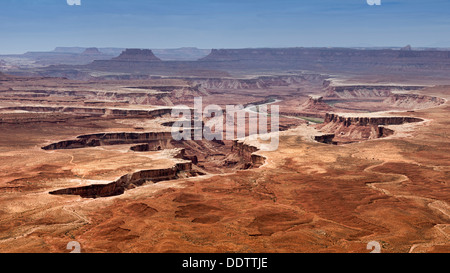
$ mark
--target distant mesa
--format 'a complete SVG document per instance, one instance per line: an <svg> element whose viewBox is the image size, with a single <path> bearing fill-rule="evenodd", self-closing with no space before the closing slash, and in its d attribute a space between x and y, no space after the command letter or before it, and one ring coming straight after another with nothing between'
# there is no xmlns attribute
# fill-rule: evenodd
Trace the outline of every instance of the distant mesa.
<svg viewBox="0 0 450 273"><path fill-rule="evenodd" d="M67 53L80 54L87 48L79 47L57 47L51 52L60 53Z"/></svg>
<svg viewBox="0 0 450 273"><path fill-rule="evenodd" d="M138 61L161 61L161 59L157 58L150 49L125 49L119 56L112 59L112 60L119 61L133 61L131 62Z"/></svg>
<svg viewBox="0 0 450 273"><path fill-rule="evenodd" d="M412 49L411 45L408 45L402 48L400 49L403 51L411 51Z"/></svg>
<svg viewBox="0 0 450 273"><path fill-rule="evenodd" d="M94 47L90 48L88 48L84 50L85 51L80 54L84 55L104 55L103 53L98 50L98 48Z"/></svg>

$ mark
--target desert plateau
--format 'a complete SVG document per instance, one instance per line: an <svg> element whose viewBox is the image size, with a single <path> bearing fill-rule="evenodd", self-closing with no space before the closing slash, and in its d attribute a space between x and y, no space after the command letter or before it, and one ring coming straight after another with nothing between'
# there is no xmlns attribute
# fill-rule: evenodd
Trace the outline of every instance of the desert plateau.
<svg viewBox="0 0 450 273"><path fill-rule="evenodd" d="M86 68L70 77L37 76L43 69L0 75L0 132L1 191L0 250L7 252L64 252L67 242L77 240L85 252L364 252L369 241L379 241L384 252L446 252L450 250L449 161L449 108L450 86L442 76L433 84L424 77L373 80L370 72L332 76L324 72L273 72L255 71L253 66L261 56L250 58L247 71L239 71L220 59L222 67L230 67L225 76L204 70L198 76L177 75L142 76L137 74L94 76L86 80ZM260 151L256 140L242 139L218 141L198 140L176 141L172 139L171 126L178 119L170 114L179 105L193 106L194 97L203 97L204 104L233 105L278 104L280 111L279 148L275 151ZM126 50L109 66L123 71L135 64L151 67L157 62L162 74L175 63L158 60L150 50ZM183 61L193 67L201 66L201 61ZM419 68L413 67L410 74L416 74ZM268 55L273 51L267 49L260 51Z"/></svg>
<svg viewBox="0 0 450 273"><path fill-rule="evenodd" d="M0 253L131 253L262 254L291 253L450 253L450 49L448 12L450 4L443 1L368 0L342 1L146 1L98 0L19 1L5 0L0 9L0 204Z"/></svg>

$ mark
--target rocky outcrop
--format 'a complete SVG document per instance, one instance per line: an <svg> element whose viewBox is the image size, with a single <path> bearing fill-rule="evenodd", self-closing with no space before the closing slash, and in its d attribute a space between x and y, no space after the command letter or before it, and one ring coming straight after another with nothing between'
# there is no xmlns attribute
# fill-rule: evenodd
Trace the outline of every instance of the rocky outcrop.
<svg viewBox="0 0 450 273"><path fill-rule="evenodd" d="M170 168L143 170L124 175L115 181L107 184L96 184L87 186L70 188L63 189L50 192L50 194L57 195L78 195L84 198L94 198L114 196L123 194L126 190L135 188L149 182L156 183L162 181L191 177L203 174L197 166L194 170L193 165L198 165L199 161L198 157L192 154L193 149L192 146L198 146L202 147L201 142L185 141L162 140L148 141L148 143L132 146L131 150L138 152L156 151L168 148L174 148L183 144L186 148L180 148L178 153L175 157L186 161L178 164ZM244 143L235 139L231 148L230 154L226 156L211 150L209 155L206 156L202 155L203 158L212 161L215 157L226 158L221 164L222 168L227 167L242 169L257 168L264 164L266 159L264 156L255 154L258 148ZM87 145L95 146L102 145L111 145L130 141L129 135L111 133L102 135L92 135L80 136L78 140L61 142L44 147L43 149L70 148L83 148ZM130 138L133 139L140 139L139 141L150 138L146 133L145 138L135 136ZM202 146L211 149L211 144ZM105 144L105 138L112 141ZM186 153L186 149L190 149L190 154ZM202 166L206 164L203 160ZM216 145L226 145L218 143Z"/></svg>
<svg viewBox="0 0 450 273"><path fill-rule="evenodd" d="M118 91L69 90L33 90L19 91L9 90L1 93L1 100L6 97L10 100L14 100L19 102L30 101L36 103L48 104L52 96L63 97L69 102L76 100L82 100L85 105L91 105L99 102L108 103L139 105L152 105L169 106L185 104L190 101L195 97L206 96L210 94L200 86L180 85L153 85L148 86L126 87ZM41 100L31 100L28 98L39 98L44 98ZM148 90L148 92L143 91Z"/></svg>
<svg viewBox="0 0 450 273"><path fill-rule="evenodd" d="M431 96L415 94L392 94L382 102L398 108L411 109L423 109L427 108L436 107L445 103L445 99L440 98Z"/></svg>
<svg viewBox="0 0 450 273"><path fill-rule="evenodd" d="M377 97L385 97L390 96L391 92L389 87L378 87L370 86L372 87L364 86L330 86L325 93L325 97L330 98L341 98L345 99L354 98Z"/></svg>
<svg viewBox="0 0 450 273"><path fill-rule="evenodd" d="M380 125L398 125L406 123L419 122L424 121L420 118L408 117L393 117L389 116L381 117L374 116L374 117L347 116L341 116L336 114L328 113L325 116L325 124L334 123L340 123L347 127L353 125L361 126Z"/></svg>
<svg viewBox="0 0 450 273"><path fill-rule="evenodd" d="M322 134L324 135L319 135L314 137L314 139L315 141L327 144L337 144L337 142L333 141L335 134Z"/></svg>
<svg viewBox="0 0 450 273"><path fill-rule="evenodd" d="M161 169L155 169L143 170L128 174L125 175L113 182L108 184L98 184L81 187L63 189L50 192L50 194L57 195L78 195L84 198L94 198L115 196L123 194L127 190L137 187L149 182L156 183L161 181L172 180L184 177L184 178L194 176L199 174L192 170L192 166L190 161L185 163L178 163L171 168Z"/></svg>
<svg viewBox="0 0 450 273"><path fill-rule="evenodd" d="M177 141L173 139L171 132L121 132L117 133L109 133L91 134L79 136L76 139L57 142L41 148L45 150L70 149L78 149L110 145L138 144L130 147L130 151L141 152L158 151L168 149L182 149L179 158L190 161L201 169L211 173L221 173L236 169L241 169L256 168L265 163L265 158L253 153L259 150L256 147L243 144L237 141L233 143L215 140L211 141L203 140L185 140Z"/></svg>
<svg viewBox="0 0 450 273"><path fill-rule="evenodd" d="M7 107L2 109L7 110L20 110L32 112L56 112L76 114L95 116L96 115L101 115L117 117L130 117L137 118L135 117L155 118L171 114L172 109L160 109L148 110L130 109L108 108L82 107L74 107L62 106L58 107L52 106L15 106L13 107Z"/></svg>
<svg viewBox="0 0 450 273"><path fill-rule="evenodd" d="M390 96L392 93L392 91L405 91L418 90L423 89L423 86L404 86L370 85L356 85L338 86L334 86L329 84L326 86L325 97L328 98L340 98L344 99L363 98L381 98Z"/></svg>
<svg viewBox="0 0 450 273"><path fill-rule="evenodd" d="M256 147L248 144L240 140L234 140L233 143L231 150L234 153L243 158L246 162L244 169L255 168L257 168L265 164L266 158L263 156L254 153L260 150Z"/></svg>
<svg viewBox="0 0 450 273"><path fill-rule="evenodd" d="M145 143L158 141L171 140L172 138L171 132L150 132L146 133L126 132L121 132L117 133L108 133L92 134L79 136L74 140L68 140L55 143L42 147L42 149L46 150L69 149L75 149L108 145L130 144Z"/></svg>
<svg viewBox="0 0 450 273"><path fill-rule="evenodd" d="M318 126L317 128L321 131L327 134L333 134L334 136L331 141L323 141L321 136L316 141L327 143L347 143L385 137L393 134L394 130L384 127L388 125L399 125L407 123L421 122L423 120L419 118L402 116L404 117L388 116L348 116L326 113L324 124Z"/></svg>
<svg viewBox="0 0 450 273"><path fill-rule="evenodd" d="M394 130L388 128L384 126L381 125L377 127L377 134L378 138L386 137L394 134L395 133Z"/></svg>
<svg viewBox="0 0 450 273"><path fill-rule="evenodd" d="M143 152L154 151L158 151L162 150L164 146L162 142L163 141L153 141L150 143L142 144L133 146L129 149L136 152Z"/></svg>
<svg viewBox="0 0 450 273"><path fill-rule="evenodd" d="M210 53L211 49L201 49L193 47L181 47L183 48L165 49L152 49L152 50L155 55L163 60L168 61L193 61L197 60L206 56Z"/></svg>
<svg viewBox="0 0 450 273"><path fill-rule="evenodd" d="M166 109L146 110L122 109L116 109L112 108L114 109L110 109L105 113L108 115L118 116L125 117L139 117L154 118L161 117L165 115L170 115L172 111L172 109Z"/></svg>
<svg viewBox="0 0 450 273"><path fill-rule="evenodd" d="M325 102L323 101L323 97L321 96L310 96L306 101L299 106L298 113L300 116L311 117L318 117L323 118L327 112L333 111L333 107L332 107Z"/></svg>

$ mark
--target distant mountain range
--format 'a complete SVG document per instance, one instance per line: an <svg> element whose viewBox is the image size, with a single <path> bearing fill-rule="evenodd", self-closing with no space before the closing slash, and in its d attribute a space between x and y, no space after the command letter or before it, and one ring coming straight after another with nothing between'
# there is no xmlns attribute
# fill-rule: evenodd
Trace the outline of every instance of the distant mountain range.
<svg viewBox="0 0 450 273"><path fill-rule="evenodd" d="M208 55L211 51L211 49L201 49L194 47L181 47L183 48L161 49L151 49L155 56L163 60L168 61L172 60L187 61L192 61L197 60ZM88 48L82 47L57 47L53 52L65 53L80 54ZM120 55L126 48L117 48L109 47L107 48L97 48L101 53L115 57Z"/></svg>
<svg viewBox="0 0 450 273"><path fill-rule="evenodd" d="M390 48L333 48L329 47L315 48L298 47L294 48L263 48L219 49L205 50L194 48L188 48L156 50L146 49L94 48L58 48L50 52L30 52L20 55L0 57L0 70L15 75L30 75L52 77L64 77L76 79L89 79L93 77L120 77L177 76L202 77L225 77L244 74L284 73L292 71L311 71L331 74L342 73L356 75L392 76L397 75L414 77L436 77L447 76L450 71L450 51L442 49L416 49L408 45L404 47ZM17 67L10 66L15 62Z"/></svg>
<svg viewBox="0 0 450 273"><path fill-rule="evenodd" d="M56 47L53 51L43 52L28 52L21 54L0 55L0 70L8 70L20 68L30 68L41 67L51 65L83 65L88 64L96 60L108 60L118 56L126 49L124 48L102 48L70 47ZM184 48L166 49L152 49L152 52L160 59L166 61L194 61L206 56L212 51L209 49L200 49L192 47L182 47Z"/></svg>

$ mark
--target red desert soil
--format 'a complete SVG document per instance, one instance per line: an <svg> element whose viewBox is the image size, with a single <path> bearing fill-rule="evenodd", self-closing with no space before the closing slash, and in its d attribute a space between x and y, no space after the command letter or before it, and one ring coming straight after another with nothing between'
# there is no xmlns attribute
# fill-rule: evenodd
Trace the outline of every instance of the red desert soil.
<svg viewBox="0 0 450 273"><path fill-rule="evenodd" d="M312 126L303 124L281 133L279 150L271 152L255 152L267 158L261 167L242 170L231 168L228 173L203 175L145 184L127 189L120 195L97 198L84 198L77 195L53 195L48 192L66 188L109 183L124 175L138 170L171 168L176 163L185 162L173 149L139 152L130 151L131 144L91 147L76 149L42 150L43 146L60 141L73 139L79 135L102 132L131 132L163 130L159 119L144 119L132 116L119 118L95 117L62 112L49 114L14 111L1 113L0 136L0 252L67 252L66 243L76 240L81 244L82 252L367 252L367 242L379 241L383 252L450 252L450 157L449 120L450 104L445 104L437 107L401 114L427 120L406 133L396 133L388 137L340 145L331 145L312 141L302 133ZM440 86L417 91L416 93L450 99L450 86ZM25 122L29 119L39 119L40 115L44 122ZM104 107L115 107L112 99ZM240 104L245 94L239 89L240 97ZM239 155L249 158L248 150ZM97 89L107 88L103 84L98 84ZM246 103L256 102L247 98Z"/></svg>

